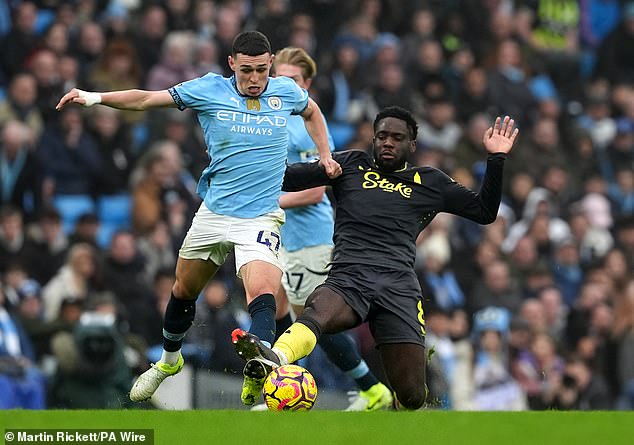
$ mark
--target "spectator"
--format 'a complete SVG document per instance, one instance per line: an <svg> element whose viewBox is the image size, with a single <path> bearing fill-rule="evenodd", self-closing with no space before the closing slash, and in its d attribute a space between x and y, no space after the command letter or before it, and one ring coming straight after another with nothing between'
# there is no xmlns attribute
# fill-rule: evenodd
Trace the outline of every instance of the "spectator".
<svg viewBox="0 0 634 445"><path fill-rule="evenodd" d="M556 244L569 237L570 233L570 229L566 222L557 216L550 200L550 195L548 191L542 188L534 188L528 195L523 209L522 218L510 227L507 238L503 241L502 250L506 252L512 251L518 239L524 235L533 233L533 237L537 244L539 255L549 254L543 249L549 249L551 243Z"/></svg>
<svg viewBox="0 0 634 445"><path fill-rule="evenodd" d="M94 107L90 112L88 123L90 134L94 140L101 162L101 174L95 188L96 195L124 194L129 192L129 177L136 159L133 149L132 137L130 128L123 120L123 114L116 109L105 107Z"/></svg>
<svg viewBox="0 0 634 445"><path fill-rule="evenodd" d="M97 60L91 72L87 74L89 84L93 90L100 91L106 91L123 90L139 88L141 85L142 70L138 63L137 56L133 47L127 39L123 38L118 38L107 43L102 53ZM131 124L141 121L144 117L142 113L130 111L121 111L121 117L126 123Z"/></svg>
<svg viewBox="0 0 634 445"><path fill-rule="evenodd" d="M46 129L37 152L45 169L47 176L53 181L54 194L77 195L91 195L94 191L98 180L102 175L101 165L102 161L100 154L93 138L86 130L79 109L74 107L70 107L62 111L60 125L52 125Z"/></svg>
<svg viewBox="0 0 634 445"><path fill-rule="evenodd" d="M160 61L149 71L145 88L151 90L160 90L169 88L178 83L195 78L197 74L193 66L193 36L187 32L171 32L166 38L163 44Z"/></svg>
<svg viewBox="0 0 634 445"><path fill-rule="evenodd" d="M454 162L456 167L461 167L471 171L474 167L476 163L481 162L482 158L482 145L481 136L488 127L491 118L483 113L475 113L469 117L466 127L466 129L456 147L451 153L451 158Z"/></svg>
<svg viewBox="0 0 634 445"><path fill-rule="evenodd" d="M616 303L614 324L612 328L612 339L615 344L617 352L617 363L616 367L618 406L623 409L634 409L634 296L634 281L630 280L625 287L622 293Z"/></svg>
<svg viewBox="0 0 634 445"><path fill-rule="evenodd" d="M439 232L426 238L418 247L418 252L421 254L423 263L418 270L420 280L423 291L423 295L428 295L433 300L432 304L441 308L445 311L450 312L456 309L462 309L465 305L465 296L458 282L454 273L448 265L450 253L450 248L446 233Z"/></svg>
<svg viewBox="0 0 634 445"><path fill-rule="evenodd" d="M0 394L0 409L13 409L17 408L34 409L45 409L45 381L43 375L34 364L35 357L29 340L18 322L5 308L4 293L0 285Z"/></svg>
<svg viewBox="0 0 634 445"><path fill-rule="evenodd" d="M59 57L52 51L48 49L42 48L33 53L29 58L25 67L35 77L37 84L37 100L36 104L39 111L42 115L45 124L55 120L56 116L54 108L59 95L63 93L59 65Z"/></svg>
<svg viewBox="0 0 634 445"><path fill-rule="evenodd" d="M176 241L183 236L186 225L186 221L190 220L194 210L195 200L181 179L182 169L182 161L177 147L173 142L164 141L155 143L153 147L140 162L144 170L138 174L139 178L133 188L133 226L136 234L145 234L160 220L167 222L170 229L170 233Z"/></svg>
<svg viewBox="0 0 634 445"><path fill-rule="evenodd" d="M504 262L500 260L496 260L484 268L483 273L483 277L471 294L467 299L467 306L472 314L483 308L491 306L505 308L512 312L516 311L519 307L521 303L521 298L514 282L512 281L508 265Z"/></svg>
<svg viewBox="0 0 634 445"><path fill-rule="evenodd" d="M373 97L373 106L378 110L390 105L397 105L409 110L416 110L421 108L419 101L414 92L407 86L401 66L395 63L388 63L379 67L378 78L377 84L373 89L372 95Z"/></svg>
<svg viewBox="0 0 634 445"><path fill-rule="evenodd" d="M578 118L577 123L579 127L587 131L592 141L594 147L599 150L603 150L611 143L615 136L617 131L617 126L615 121L611 115L612 111L610 99L608 95L608 91L590 91L586 100L585 113Z"/></svg>
<svg viewBox="0 0 634 445"><path fill-rule="evenodd" d="M615 175L615 181L608 184L608 196L612 204L612 212L615 217L634 215L634 172L630 166L619 166Z"/></svg>
<svg viewBox="0 0 634 445"><path fill-rule="evenodd" d="M566 360L565 371L558 386L556 394L552 403L552 408L560 410L610 410L614 404L609 394L609 389L603 377L592 370L587 363L579 358L574 357Z"/></svg>
<svg viewBox="0 0 634 445"><path fill-rule="evenodd" d="M447 96L436 96L428 99L426 105L427 111L425 119L419 124L420 130L417 142L425 149L429 149L438 150L445 154L449 154L453 153L462 133L460 126L455 122L455 108L453 104Z"/></svg>
<svg viewBox="0 0 634 445"><path fill-rule="evenodd" d="M176 110L167 110L165 123L163 128L159 135L161 139L173 142L179 147L183 160L184 166L192 177L198 177L204 169L209 163L209 157L206 152L205 145L202 134L198 126L192 125L195 118L189 110L180 111Z"/></svg>
<svg viewBox="0 0 634 445"><path fill-rule="evenodd" d="M517 42L511 39L507 39L500 42L495 52L495 60L489 74L489 83L496 86L490 89L490 100L495 108L495 114L513 116L519 127L525 126L533 122L534 118L530 113L534 109L535 101L529 87L525 66L526 64L522 57L520 46Z"/></svg>
<svg viewBox="0 0 634 445"><path fill-rule="evenodd" d="M0 205L11 205L22 209L30 220L42 205L43 193L42 168L39 161L33 152L31 142L32 138L27 126L16 120L9 120L1 127L0 140L0 198Z"/></svg>
<svg viewBox="0 0 634 445"><path fill-rule="evenodd" d="M634 55L634 2L627 2L623 8L622 17L622 22L605 37L598 50L595 74L612 82L624 81L631 82L634 78L634 65L632 61L632 55Z"/></svg>
<svg viewBox="0 0 634 445"><path fill-rule="evenodd" d="M517 153L511 154L510 170L514 175L519 170L529 173L535 180L539 179L548 167L555 165L560 166L568 165L568 157L563 147L561 146L559 130L557 126L557 122L550 118L540 118L535 123L529 137L525 138Z"/></svg>
<svg viewBox="0 0 634 445"><path fill-rule="evenodd" d="M230 301L227 286L218 280L212 280L203 291L198 307L194 324L195 328L188 335L188 342L196 347L198 354L198 365L219 372L240 373L244 364L236 354L231 344L225 340L236 326L239 326L244 316L244 311L236 312Z"/></svg>
<svg viewBox="0 0 634 445"><path fill-rule="evenodd" d="M473 334L476 349L472 373L473 385L473 410L517 411L527 409L526 396L518 384L509 373L509 360L507 347L509 323L509 313L503 309L493 307L489 307L477 312L474 316L474 327Z"/></svg>
<svg viewBox="0 0 634 445"><path fill-rule="evenodd" d="M131 232L123 231L118 231L112 237L109 250L103 266L104 287L115 295L117 303L121 307L122 316L128 323L130 327L130 332L141 337L149 344L153 338L151 323L148 319L148 308L153 307L155 304L149 283L143 281L144 259L138 251L135 238Z"/></svg>
<svg viewBox="0 0 634 445"><path fill-rule="evenodd" d="M538 0L533 2L534 6L533 26L527 38L528 43L545 66L546 70L557 86L566 96L575 94L579 85L579 61L580 57L579 44L579 36L580 14L579 5L576 0Z"/></svg>
<svg viewBox="0 0 634 445"><path fill-rule="evenodd" d="M621 291L627 286L630 275L630 270L624 252L616 247L607 252L603 258L603 269L608 277L614 282L616 290Z"/></svg>
<svg viewBox="0 0 634 445"><path fill-rule="evenodd" d="M534 335L529 351L520 354L512 366L514 376L527 395L529 408L535 410L543 410L550 406L556 397L558 388L564 373L565 365L561 357L557 355L555 341L545 333Z"/></svg>
<svg viewBox="0 0 634 445"><path fill-rule="evenodd" d="M50 343L52 338L60 332L70 332L80 316L72 310L78 306L71 308L72 304L68 300L63 303L64 307L60 315L57 319L50 322L44 321L43 312L43 305L41 297L41 288L39 284L33 280L28 279L16 290L20 299L17 308L16 315L21 325L32 343L36 359L41 363L43 359L51 355Z"/></svg>
<svg viewBox="0 0 634 445"><path fill-rule="evenodd" d="M38 255L37 267L33 268L31 272L33 277L40 283L48 283L50 280L63 265L69 246L69 242L63 230L61 216L55 209L43 209L38 216L37 224L33 229L33 241L35 242Z"/></svg>
<svg viewBox="0 0 634 445"><path fill-rule="evenodd" d="M3 49L0 55L0 68L5 77L10 78L22 68L27 57L35 48L37 44L37 37L35 33L35 24L37 17L37 9L35 4L30 1L24 1L19 3L14 12L13 17L13 25L9 33L2 38L0 45Z"/></svg>
<svg viewBox="0 0 634 445"><path fill-rule="evenodd" d="M547 329L544 306L540 299L533 298L529 298L524 300L519 311L519 315L527 324L532 337L533 337L539 334L546 333Z"/></svg>
<svg viewBox="0 0 634 445"><path fill-rule="evenodd" d="M559 344L563 338L564 330L567 318L568 310L564 303L563 297L560 290L554 286L546 286L538 292L537 297L541 302L543 308L546 332Z"/></svg>
<svg viewBox="0 0 634 445"><path fill-rule="evenodd" d="M49 26L44 35L43 40L43 46L52 51L59 57L67 53L69 48L69 38L67 26L60 22L55 22Z"/></svg>
<svg viewBox="0 0 634 445"><path fill-rule="evenodd" d="M64 265L59 271L45 286L42 292L42 296L44 305L44 316L45 320L50 321L56 319L60 313L64 301L69 299L80 300L86 300L93 285L91 282L96 272L96 260L94 250L92 246L85 244L76 244L69 250L67 259Z"/></svg>
<svg viewBox="0 0 634 445"><path fill-rule="evenodd" d="M80 72L79 74L80 84L86 84L90 75L104 51L106 45L106 41L103 29L97 23L88 21L82 24L79 29L78 35L73 43L75 47L73 53L79 62Z"/></svg>
<svg viewBox="0 0 634 445"><path fill-rule="evenodd" d="M91 246L96 249L98 248L97 236L100 228L100 223L98 218L93 212L87 212L80 215L76 222L72 232L69 236L69 244L72 245L83 243Z"/></svg>
<svg viewBox="0 0 634 445"><path fill-rule="evenodd" d="M573 238L566 238L555 247L553 260L551 266L551 270L557 286L560 289L565 302L568 306L572 305L581 287L584 276L580 261L580 256L578 247Z"/></svg>
<svg viewBox="0 0 634 445"><path fill-rule="evenodd" d="M5 206L0 208L0 273L4 273L12 265L20 265L26 270L33 267L38 263L36 260L39 254L37 247L25 234L23 216L19 209L11 206Z"/></svg>
<svg viewBox="0 0 634 445"><path fill-rule="evenodd" d="M288 45L291 20L291 16L290 12L289 3L283 0L265 0L255 12L255 24L257 29L269 37L273 53Z"/></svg>
<svg viewBox="0 0 634 445"><path fill-rule="evenodd" d="M26 125L29 131L28 143L32 144L36 143L42 132L44 127L42 115L37 106L37 83L34 76L27 72L22 72L14 76L9 85L7 97L0 102L0 126L4 126L8 122L12 120L17 120Z"/></svg>
<svg viewBox="0 0 634 445"><path fill-rule="evenodd" d="M165 10L161 6L154 4L149 4L142 12L140 24L133 38L140 65L144 71L144 79L149 69L159 62L164 37L167 33L167 16Z"/></svg>
<svg viewBox="0 0 634 445"><path fill-rule="evenodd" d="M579 247L580 262L584 267L603 257L613 245L614 241L612 236L608 230L604 228L592 226L588 217L585 213L579 209L579 205L574 205L568 221L570 227L571 233Z"/></svg>
<svg viewBox="0 0 634 445"><path fill-rule="evenodd" d="M153 281L155 276L161 270L173 268L176 263L176 256L174 253L174 248L167 223L163 221L159 221L149 232L146 236L139 237L137 245L139 251L145 260L144 281L150 285Z"/></svg>

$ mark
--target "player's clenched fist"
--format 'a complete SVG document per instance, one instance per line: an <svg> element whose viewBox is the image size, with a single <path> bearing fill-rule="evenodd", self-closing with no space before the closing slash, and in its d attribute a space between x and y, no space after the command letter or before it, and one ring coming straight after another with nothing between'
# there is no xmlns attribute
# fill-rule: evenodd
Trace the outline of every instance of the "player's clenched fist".
<svg viewBox="0 0 634 445"><path fill-rule="evenodd" d="M88 92L77 88L73 88L73 89L62 97L56 107L56 110L61 110L66 104L71 103L76 103L86 107L89 107L93 105L101 102L101 93Z"/></svg>
<svg viewBox="0 0 634 445"><path fill-rule="evenodd" d="M325 171L329 178L334 179L342 174L342 170L340 165L331 157L329 157L320 159L320 165L324 167Z"/></svg>

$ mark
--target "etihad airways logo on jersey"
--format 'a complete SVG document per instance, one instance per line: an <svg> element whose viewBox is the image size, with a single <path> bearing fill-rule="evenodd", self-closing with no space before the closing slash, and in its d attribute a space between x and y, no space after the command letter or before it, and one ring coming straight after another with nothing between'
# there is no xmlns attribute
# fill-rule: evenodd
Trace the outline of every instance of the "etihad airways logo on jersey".
<svg viewBox="0 0 634 445"><path fill-rule="evenodd" d="M404 197L409 199L411 197L412 189L404 184L400 182L398 183L394 183L385 178L381 178L380 173L372 171L368 171L364 175L365 180L362 185L363 189L368 189L379 188L386 192L398 192Z"/></svg>
<svg viewBox="0 0 634 445"><path fill-rule="evenodd" d="M238 133L272 136L272 129L267 127L285 127L287 123L286 117L282 116L271 116L250 114L234 111L221 110L216 113L216 118L220 121L232 122L233 124L230 131Z"/></svg>

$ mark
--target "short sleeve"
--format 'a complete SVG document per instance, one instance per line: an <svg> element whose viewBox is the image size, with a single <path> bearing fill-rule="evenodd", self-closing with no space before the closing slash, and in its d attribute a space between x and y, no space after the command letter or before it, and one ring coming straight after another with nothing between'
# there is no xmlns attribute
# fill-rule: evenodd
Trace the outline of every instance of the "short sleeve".
<svg viewBox="0 0 634 445"><path fill-rule="evenodd" d="M215 88L216 78L219 76L213 73L210 73L205 76L187 81L174 86L168 90L177 106L181 110L188 108L198 111L202 111L208 107Z"/></svg>
<svg viewBox="0 0 634 445"><path fill-rule="evenodd" d="M291 114L295 115L299 115L304 112L308 105L308 101L309 97L307 90L304 89L297 86L295 82L291 80L290 84L292 89L293 99L293 109Z"/></svg>

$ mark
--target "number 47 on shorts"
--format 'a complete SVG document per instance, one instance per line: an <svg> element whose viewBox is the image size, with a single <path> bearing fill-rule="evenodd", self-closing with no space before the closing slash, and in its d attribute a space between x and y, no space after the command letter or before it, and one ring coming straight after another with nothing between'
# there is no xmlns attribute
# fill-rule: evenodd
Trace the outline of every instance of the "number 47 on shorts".
<svg viewBox="0 0 634 445"><path fill-rule="evenodd" d="M277 255L279 250L280 244L280 237L277 233L269 231L259 231L256 242L266 245L273 253Z"/></svg>

